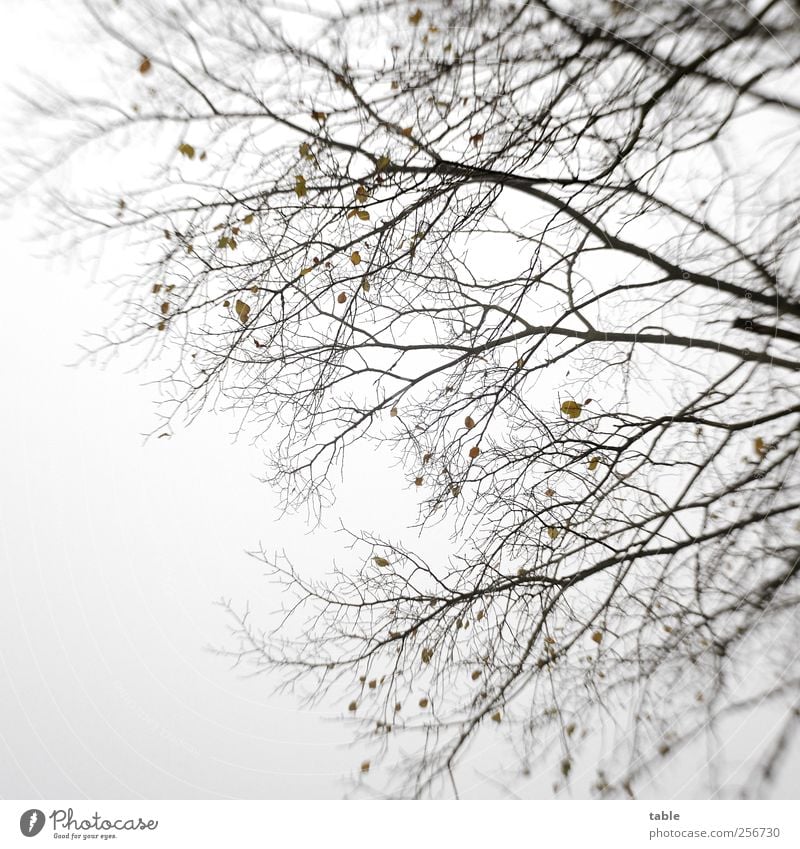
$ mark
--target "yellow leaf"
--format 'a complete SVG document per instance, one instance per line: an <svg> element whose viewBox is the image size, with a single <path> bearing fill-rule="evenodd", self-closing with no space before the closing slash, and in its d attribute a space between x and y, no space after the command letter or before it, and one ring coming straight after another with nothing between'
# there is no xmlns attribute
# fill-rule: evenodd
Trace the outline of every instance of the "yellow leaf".
<svg viewBox="0 0 800 849"><path fill-rule="evenodd" d="M151 61L146 57L142 57L142 59L138 69L141 74L146 74L150 71L152 66Z"/></svg>
<svg viewBox="0 0 800 849"><path fill-rule="evenodd" d="M250 306L241 300L237 300L235 303L235 310L239 319L243 324L247 322L250 312Z"/></svg>
<svg viewBox="0 0 800 849"><path fill-rule="evenodd" d="M589 462L588 467L589 471L594 471L597 467L599 463L599 457L592 457Z"/></svg>
<svg viewBox="0 0 800 849"><path fill-rule="evenodd" d="M359 219L363 221L369 220L370 216L368 211L361 209L356 210L356 214Z"/></svg>
<svg viewBox="0 0 800 849"><path fill-rule="evenodd" d="M561 404L561 412L566 415L574 419L579 417L582 411L582 405L573 400L567 400Z"/></svg>
<svg viewBox="0 0 800 849"><path fill-rule="evenodd" d="M359 265L362 261L360 253L357 249L351 253L350 259L351 263L355 266Z"/></svg>
<svg viewBox="0 0 800 849"><path fill-rule="evenodd" d="M309 160L314 160L315 158L313 154L309 145L305 142L300 144L299 149L300 156L304 159Z"/></svg>
<svg viewBox="0 0 800 849"><path fill-rule="evenodd" d="M551 540L555 540L558 537L559 533L558 529L550 526L547 530L548 535Z"/></svg>
<svg viewBox="0 0 800 849"><path fill-rule="evenodd" d="M310 267L304 267L306 268L302 268L300 272L300 276L304 276L311 272L313 269Z"/></svg>
<svg viewBox="0 0 800 849"><path fill-rule="evenodd" d="M419 24L423 16L423 13L421 9L417 8L413 13L408 16L408 19L411 24L415 26Z"/></svg>
<svg viewBox="0 0 800 849"><path fill-rule="evenodd" d="M767 455L767 448L763 438L757 437L754 441L754 448L757 455L762 458Z"/></svg>
<svg viewBox="0 0 800 849"><path fill-rule="evenodd" d="M295 186L294 190L299 199L307 195L307 191L305 179L302 175L296 175L295 180Z"/></svg>
<svg viewBox="0 0 800 849"><path fill-rule="evenodd" d="M493 721L497 723L500 723L502 718L501 715L500 711L497 711L491 715L492 722Z"/></svg>
<svg viewBox="0 0 800 849"><path fill-rule="evenodd" d="M363 185L359 185L355 193L356 200L362 204L366 202L368 198L368 193L366 189Z"/></svg>
<svg viewBox="0 0 800 849"><path fill-rule="evenodd" d="M373 556L373 562L379 567L387 567L391 564L389 560L380 556Z"/></svg>
<svg viewBox="0 0 800 849"><path fill-rule="evenodd" d="M391 161L388 155L383 155L378 158L377 163L377 170L380 171L386 169L390 164Z"/></svg>
<svg viewBox="0 0 800 849"><path fill-rule="evenodd" d="M243 219L243 224L248 225L252 223L254 219L254 215L252 214L247 214Z"/></svg>
<svg viewBox="0 0 800 849"><path fill-rule="evenodd" d="M190 159L194 159L196 153L195 148L191 145L183 141L178 147L178 151L184 156Z"/></svg>

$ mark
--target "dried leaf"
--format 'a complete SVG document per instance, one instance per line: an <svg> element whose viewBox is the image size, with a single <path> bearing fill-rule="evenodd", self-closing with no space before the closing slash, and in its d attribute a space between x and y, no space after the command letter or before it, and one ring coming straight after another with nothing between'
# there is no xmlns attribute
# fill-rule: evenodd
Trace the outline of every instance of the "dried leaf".
<svg viewBox="0 0 800 849"><path fill-rule="evenodd" d="M479 670L474 670L471 674L471 679L474 681L478 679L481 675L481 670L477 669Z"/></svg>
<svg viewBox="0 0 800 849"><path fill-rule="evenodd" d="M250 314L250 306L242 300L236 300L235 305L235 310L240 321L244 324L247 322Z"/></svg>
<svg viewBox="0 0 800 849"><path fill-rule="evenodd" d="M601 631L596 631L592 633L591 639L596 643L600 644L603 638L603 635Z"/></svg>
<svg viewBox="0 0 800 849"><path fill-rule="evenodd" d="M351 712L355 712L357 709L357 703L354 699L354 701L351 701L347 709Z"/></svg>
<svg viewBox="0 0 800 849"><path fill-rule="evenodd" d="M588 469L593 472L597 467L599 463L599 457L594 456L589 460Z"/></svg>
<svg viewBox="0 0 800 849"><path fill-rule="evenodd" d="M408 20L412 25L417 26L422 19L423 13L421 9L417 8L413 13L408 16Z"/></svg>
<svg viewBox="0 0 800 849"><path fill-rule="evenodd" d="M465 419L465 423L464 421L465 426L468 430L471 429L475 427L475 422L472 417L468 415Z"/></svg>
<svg viewBox="0 0 800 849"><path fill-rule="evenodd" d="M369 772L370 767L370 763L367 759L367 761L363 761L360 766L360 771L365 774Z"/></svg>
<svg viewBox="0 0 800 849"><path fill-rule="evenodd" d="M474 459L478 457L480 453L480 447L476 445L469 450L469 458Z"/></svg>
<svg viewBox="0 0 800 849"><path fill-rule="evenodd" d="M419 701L419 707L423 709L427 708L430 701L426 698L421 698Z"/></svg>
<svg viewBox="0 0 800 849"><path fill-rule="evenodd" d="M500 723L502 718L501 713L500 711L495 711L491 716L492 721L497 722L495 723Z"/></svg>
<svg viewBox="0 0 800 849"><path fill-rule="evenodd" d="M196 152L194 147L190 144L183 142L178 147L178 152L184 156L190 159L194 159Z"/></svg>
<svg viewBox="0 0 800 849"><path fill-rule="evenodd" d="M380 556L373 556L373 562L379 567L387 567L391 564L389 560Z"/></svg>
<svg viewBox="0 0 800 849"><path fill-rule="evenodd" d="M421 654L421 658L424 663L429 663L432 657L433 653L433 649L429 648L423 648Z"/></svg>
<svg viewBox="0 0 800 849"><path fill-rule="evenodd" d="M142 57L138 70L142 75L149 73L151 70L152 66L151 62L148 57Z"/></svg>
<svg viewBox="0 0 800 849"><path fill-rule="evenodd" d="M573 400L567 400L561 404L561 412L569 417L574 419L579 417L582 411L582 405Z"/></svg>
<svg viewBox="0 0 800 849"><path fill-rule="evenodd" d="M355 266L359 265L362 260L359 250L356 250L351 253L350 258L351 263Z"/></svg>
<svg viewBox="0 0 800 849"><path fill-rule="evenodd" d="M341 304L345 303L347 300L347 294L343 292L337 296L337 302Z"/></svg>
<svg viewBox="0 0 800 849"><path fill-rule="evenodd" d="M296 175L295 180L295 186L294 190L298 198L305 197L307 193L307 189L305 180L304 176L300 175Z"/></svg>
<svg viewBox="0 0 800 849"><path fill-rule="evenodd" d="M554 527L549 527L547 530L548 535L551 540L555 540L559 534L559 530Z"/></svg>

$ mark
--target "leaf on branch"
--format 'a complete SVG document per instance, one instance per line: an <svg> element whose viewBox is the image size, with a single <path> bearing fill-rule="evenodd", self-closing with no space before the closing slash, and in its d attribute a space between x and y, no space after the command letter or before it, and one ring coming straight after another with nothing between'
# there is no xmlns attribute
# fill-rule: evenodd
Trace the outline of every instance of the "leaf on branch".
<svg viewBox="0 0 800 849"><path fill-rule="evenodd" d="M423 482L423 477L416 477L415 480L415 486L419 487L422 486Z"/></svg>
<svg viewBox="0 0 800 849"><path fill-rule="evenodd" d="M300 272L300 276L304 276L310 273L313 269L312 267L304 267L306 268L302 268Z"/></svg>
<svg viewBox="0 0 800 849"><path fill-rule="evenodd" d="M428 664L433 656L433 649L429 648L423 648L421 652L421 658L423 663Z"/></svg>
<svg viewBox="0 0 800 849"><path fill-rule="evenodd" d="M196 152L194 147L190 143L183 142L177 148L179 153L186 157L190 159L194 159Z"/></svg>
<svg viewBox="0 0 800 849"><path fill-rule="evenodd" d="M422 460L423 464L427 464L431 459L432 458L432 454L428 452L424 454Z"/></svg>
<svg viewBox="0 0 800 849"><path fill-rule="evenodd" d="M421 698L418 703L420 708L424 709L428 707L429 701L427 698Z"/></svg>
<svg viewBox="0 0 800 849"><path fill-rule="evenodd" d="M350 258L351 263L355 266L359 265L362 260L359 250L356 250L351 253Z"/></svg>
<svg viewBox="0 0 800 849"><path fill-rule="evenodd" d="M413 130L413 126L408 126L410 127L401 128L401 134L405 137L411 137Z"/></svg>
<svg viewBox="0 0 800 849"><path fill-rule="evenodd" d="M368 280L364 280L361 285L362 290L365 292L369 292L371 287L371 286Z"/></svg>
<svg viewBox="0 0 800 849"><path fill-rule="evenodd" d="M547 530L547 534L551 540L555 540L559 534L559 530L554 527L549 527Z"/></svg>
<svg viewBox="0 0 800 849"><path fill-rule="evenodd" d="M757 455L761 458L765 457L767 453L768 449L762 437L757 437L754 441L754 448Z"/></svg>
<svg viewBox="0 0 800 849"><path fill-rule="evenodd" d="M481 670L477 669L479 670L474 670L471 674L471 679L474 681L478 679L481 675Z"/></svg>
<svg viewBox="0 0 800 849"><path fill-rule="evenodd" d="M377 566L382 568L390 566L390 561L384 557L378 556L374 556L373 561Z"/></svg>
<svg viewBox="0 0 800 849"><path fill-rule="evenodd" d="M248 225L252 223L254 219L254 214L250 213L243 218L243 224Z"/></svg>
<svg viewBox="0 0 800 849"><path fill-rule="evenodd" d="M306 184L304 176L300 175L296 175L295 180L295 186L294 190L298 198L302 198L307 195L307 191Z"/></svg>
<svg viewBox="0 0 800 849"><path fill-rule="evenodd" d="M476 133L469 138L469 140L473 145L474 147L478 147L484 139L484 133Z"/></svg>
<svg viewBox="0 0 800 849"><path fill-rule="evenodd" d="M315 160L315 156L311 151L309 144L304 142L299 145L299 153L301 157L306 160L313 161Z"/></svg>
<svg viewBox="0 0 800 849"><path fill-rule="evenodd" d="M356 701L355 700L350 702L348 709L351 713L356 711L358 706Z"/></svg>
<svg viewBox="0 0 800 849"><path fill-rule="evenodd" d="M390 417L397 417L398 413L398 409L396 406L390 409Z"/></svg>
<svg viewBox="0 0 800 849"><path fill-rule="evenodd" d="M169 311L170 306L168 302L163 302L160 307L161 313L166 315Z"/></svg>
<svg viewBox="0 0 800 849"><path fill-rule="evenodd" d="M152 68L152 64L148 57L142 57L140 64L138 69L140 73L144 75L150 72Z"/></svg>
<svg viewBox="0 0 800 849"><path fill-rule="evenodd" d="M500 723L502 718L501 713L500 711L495 711L491 716L491 720L497 723Z"/></svg>
<svg viewBox="0 0 800 849"><path fill-rule="evenodd" d="M596 631L592 634L591 638L594 642L598 644L602 642L603 636L602 631Z"/></svg>
<svg viewBox="0 0 800 849"><path fill-rule="evenodd" d="M391 161L389 155L383 155L378 158L377 163L377 170L380 171L384 170L390 165Z"/></svg>
<svg viewBox="0 0 800 849"><path fill-rule="evenodd" d="M366 189L363 185L359 185L355 193L355 198L360 204L364 204L368 198L368 193Z"/></svg>
<svg viewBox="0 0 800 849"><path fill-rule="evenodd" d="M475 427L475 422L472 417L468 415L465 419L464 423L466 428L470 430Z"/></svg>
<svg viewBox="0 0 800 849"><path fill-rule="evenodd" d="M597 467L599 463L599 457L594 456L589 460L588 469L593 472Z"/></svg>
<svg viewBox="0 0 800 849"><path fill-rule="evenodd" d="M368 683L368 687L371 689L376 689L377 685L377 679L371 679Z"/></svg>
<svg viewBox="0 0 800 849"><path fill-rule="evenodd" d="M347 294L343 292L341 292L337 297L337 302L341 304L345 303L347 300Z"/></svg>
<svg viewBox="0 0 800 849"><path fill-rule="evenodd" d="M363 761L360 766L360 771L365 774L369 772L370 767L370 763L367 759L367 761Z"/></svg>
<svg viewBox="0 0 800 849"><path fill-rule="evenodd" d="M413 13L408 16L408 20L412 25L417 26L423 18L423 13L421 9L417 8Z"/></svg>
<svg viewBox="0 0 800 849"><path fill-rule="evenodd" d="M235 310L240 321L243 325L247 322L250 314L250 306L242 300L236 300L235 305Z"/></svg>
<svg viewBox="0 0 800 849"><path fill-rule="evenodd" d="M157 283L154 283L152 287L152 293L154 294L158 294L161 289L161 284Z"/></svg>
<svg viewBox="0 0 800 849"><path fill-rule="evenodd" d="M324 112L315 110L311 112L311 118L321 124L325 122L328 118L328 114Z"/></svg>
<svg viewBox="0 0 800 849"><path fill-rule="evenodd" d="M474 445L469 451L469 458L474 459L478 457L480 453L480 449L478 445Z"/></svg>
<svg viewBox="0 0 800 849"><path fill-rule="evenodd" d="M567 400L561 404L561 412L569 417L574 419L579 417L583 409L581 404L573 400Z"/></svg>

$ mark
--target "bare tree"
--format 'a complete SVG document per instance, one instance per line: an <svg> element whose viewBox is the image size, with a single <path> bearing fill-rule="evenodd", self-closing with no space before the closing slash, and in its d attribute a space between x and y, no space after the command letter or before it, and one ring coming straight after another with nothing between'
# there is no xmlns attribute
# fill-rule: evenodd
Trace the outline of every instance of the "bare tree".
<svg viewBox="0 0 800 849"><path fill-rule="evenodd" d="M798 641L800 302L796 197L798 7L789 0L703 0L367 1L350 4L199 0L85 5L97 45L105 46L104 96L58 92L52 80L27 93L39 124L67 118L69 130L35 160L38 177L68 157L105 159L147 150L149 173L132 166L105 193L74 186L58 208L86 236L133 240L141 264L126 284L127 309L101 348L141 343L172 358L173 413L232 406L271 449L270 482L291 506L329 504L349 445L368 439L391 447L420 498L420 527L444 523L454 534L449 560L433 562L374 531L351 534L362 567L313 580L302 565L262 555L291 598L280 628L263 630L230 606L237 638L232 653L323 699L338 698L381 756L407 758L385 791L419 796L451 792L462 757L478 734L507 734L518 756L508 781L534 758L549 758L557 789L568 785L582 756L600 795L631 795L653 765L713 734L727 718L771 705L783 716L740 792L764 793L796 731L800 703ZM613 743L598 754L588 743L600 728Z"/></svg>

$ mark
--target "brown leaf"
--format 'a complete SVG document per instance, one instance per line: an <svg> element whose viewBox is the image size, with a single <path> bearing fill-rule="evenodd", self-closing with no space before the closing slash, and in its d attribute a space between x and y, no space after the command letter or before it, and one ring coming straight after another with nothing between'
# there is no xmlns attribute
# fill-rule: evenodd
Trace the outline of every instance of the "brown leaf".
<svg viewBox="0 0 800 849"><path fill-rule="evenodd" d="M481 670L474 670L471 674L471 679L474 681L478 679L481 675Z"/></svg>
<svg viewBox="0 0 800 849"><path fill-rule="evenodd" d="M370 767L370 763L367 759L367 761L363 761L360 766L360 771L365 774L369 772Z"/></svg>
<svg viewBox="0 0 800 849"><path fill-rule="evenodd" d="M593 472L597 467L599 463L599 457L594 456L589 460L588 469Z"/></svg>
<svg viewBox="0 0 800 849"><path fill-rule="evenodd" d="M419 707L423 709L427 708L430 701L426 698L421 698L419 701Z"/></svg>
<svg viewBox="0 0 800 849"><path fill-rule="evenodd" d="M351 263L355 266L359 265L362 260L359 250L356 250L351 253L350 258Z"/></svg>
<svg viewBox="0 0 800 849"><path fill-rule="evenodd" d="M421 9L417 8L413 13L408 16L408 19L411 24L415 26L419 24L423 16L423 13Z"/></svg>
<svg viewBox="0 0 800 849"><path fill-rule="evenodd" d="M423 477L416 477L415 480L415 484L417 487L422 486L423 482Z"/></svg>
<svg viewBox="0 0 800 849"><path fill-rule="evenodd" d="M491 716L492 721L497 722L495 723L500 723L502 718L501 713L500 711L495 711Z"/></svg>
<svg viewBox="0 0 800 849"><path fill-rule="evenodd" d="M242 300L236 300L235 305L235 310L240 321L244 324L247 322L250 314L250 306Z"/></svg>
<svg viewBox="0 0 800 849"><path fill-rule="evenodd" d="M387 567L391 564L389 560L380 556L373 556L373 562L379 567Z"/></svg>
<svg viewBox="0 0 800 849"><path fill-rule="evenodd" d="M296 175L295 180L295 186L294 190L298 198L304 197L307 193L307 189L305 180L304 176L300 175Z"/></svg>
<svg viewBox="0 0 800 849"><path fill-rule="evenodd" d="M596 643L600 644L603 638L603 635L601 631L596 631L592 633L591 639Z"/></svg>
<svg viewBox="0 0 800 849"><path fill-rule="evenodd" d="M148 57L142 57L138 70L142 75L149 73L151 70L152 66L151 62Z"/></svg>
<svg viewBox="0 0 800 849"><path fill-rule="evenodd" d="M475 427L475 422L472 417L468 415L465 419L464 423L466 428L469 430Z"/></svg>
<svg viewBox="0 0 800 849"><path fill-rule="evenodd" d="M347 297L346 293L342 292L337 297L337 302L341 304L345 303L347 301Z"/></svg>
<svg viewBox="0 0 800 849"><path fill-rule="evenodd" d="M170 306L168 302L163 302L160 307L161 313L166 315L169 311Z"/></svg>
<svg viewBox="0 0 800 849"><path fill-rule="evenodd" d="M474 459L478 457L480 453L480 447L476 445L469 450L469 458Z"/></svg>
<svg viewBox="0 0 800 849"><path fill-rule="evenodd" d="M354 701L351 701L347 709L351 712L355 712L357 709L357 703L354 699Z"/></svg>

